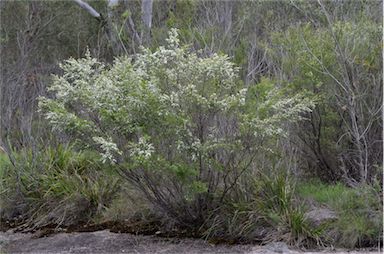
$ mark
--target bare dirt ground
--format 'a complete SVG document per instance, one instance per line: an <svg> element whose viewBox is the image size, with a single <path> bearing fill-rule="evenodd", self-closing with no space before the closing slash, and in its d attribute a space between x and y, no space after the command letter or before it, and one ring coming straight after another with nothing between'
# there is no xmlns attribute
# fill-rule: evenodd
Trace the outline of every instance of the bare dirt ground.
<svg viewBox="0 0 384 254"><path fill-rule="evenodd" d="M0 253L48 253L67 254L72 253L76 254L95 253L179 253L233 253L256 254L264 254L285 253L294 254L305 253L303 251L289 248L283 243L273 243L265 246L247 245L213 245L202 240L194 239L180 239L172 238L170 239L153 236L146 236L121 233L113 233L108 230L101 230L103 231L75 233L62 233L56 234L46 237L37 238L35 234L13 233L12 231L0 232ZM334 251L326 250L315 252L305 252L313 254L318 253L326 254L331 253L349 254L376 253L381 252L358 250L360 251L352 251L338 250Z"/></svg>

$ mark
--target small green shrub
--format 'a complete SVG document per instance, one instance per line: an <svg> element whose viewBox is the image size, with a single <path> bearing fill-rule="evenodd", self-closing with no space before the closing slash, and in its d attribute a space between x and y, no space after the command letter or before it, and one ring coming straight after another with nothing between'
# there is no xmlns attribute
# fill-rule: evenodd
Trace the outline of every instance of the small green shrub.
<svg viewBox="0 0 384 254"><path fill-rule="evenodd" d="M376 246L378 242L381 242L383 237L382 230L382 190L380 184L374 184L370 186L366 185L355 188L350 188L340 183L333 185L324 184L318 181L314 181L309 183L300 184L297 191L299 196L316 201L320 206L325 205L337 213L338 219L327 225L327 230L324 231L324 238L332 240L332 244L344 247L352 248L355 247Z"/></svg>
<svg viewBox="0 0 384 254"><path fill-rule="evenodd" d="M112 169L105 166L101 167L100 159L97 154L84 152L75 152L71 146L59 146L55 148L49 147L34 153L30 150L24 150L15 154L15 166L8 164L2 168L1 180L4 190L1 194L2 205L1 216L3 220L18 220L26 226L34 228L51 224L68 226L77 223L90 221L96 218L109 204L116 194L119 188L119 179L113 174Z"/></svg>

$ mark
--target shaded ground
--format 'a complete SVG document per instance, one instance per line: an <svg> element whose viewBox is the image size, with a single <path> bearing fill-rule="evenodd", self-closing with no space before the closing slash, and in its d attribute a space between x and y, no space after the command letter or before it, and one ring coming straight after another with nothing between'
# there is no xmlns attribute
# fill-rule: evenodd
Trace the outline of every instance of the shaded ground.
<svg viewBox="0 0 384 254"><path fill-rule="evenodd" d="M14 233L10 231L4 232L0 232L0 244L2 253L52 253L65 254L74 253L78 254L83 253L178 253L233 253L256 254L291 253L292 254L299 253L303 253L302 251L290 249L283 243L275 243L264 246L246 245L212 245L202 240L192 239L161 238L154 236L146 236L121 233L113 233L108 230L101 230L103 231L74 233L61 233L45 237L37 238L35 234ZM343 251L337 251L337 253L348 253L352 254L371 253L380 253L372 251L355 251L351 252ZM336 253L331 251L323 251L321 252L307 252L310 253Z"/></svg>

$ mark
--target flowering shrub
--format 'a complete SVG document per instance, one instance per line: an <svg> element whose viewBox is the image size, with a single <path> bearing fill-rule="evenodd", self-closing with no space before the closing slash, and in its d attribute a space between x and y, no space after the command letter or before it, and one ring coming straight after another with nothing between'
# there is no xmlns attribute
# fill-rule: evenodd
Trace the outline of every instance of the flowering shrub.
<svg viewBox="0 0 384 254"><path fill-rule="evenodd" d="M229 60L227 56L215 54L205 57L199 52L192 52L186 47L180 46L176 30L171 30L166 46L158 48L155 52L145 49L138 55L116 59L110 68L91 57L89 53L82 59L69 59L61 67L64 71L64 75L54 77L53 83L50 89L55 95L55 99L41 98L39 106L54 129L67 132L75 139L99 151L104 162L114 163L120 168L122 175L146 195L149 201L178 222L187 225L193 225L203 220L205 211L212 209L234 191L244 172L252 169L255 156L261 149L268 150L267 139L285 134L282 123L299 120L303 113L310 111L312 103L298 94L288 99L268 80L264 80L250 90L240 81L237 74L238 70Z"/></svg>

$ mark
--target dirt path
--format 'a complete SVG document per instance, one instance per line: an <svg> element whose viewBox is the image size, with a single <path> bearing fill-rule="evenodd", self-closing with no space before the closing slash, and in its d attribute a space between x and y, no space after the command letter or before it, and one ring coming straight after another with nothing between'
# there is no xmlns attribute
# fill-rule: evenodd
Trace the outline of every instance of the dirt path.
<svg viewBox="0 0 384 254"><path fill-rule="evenodd" d="M261 254L286 253L293 254L304 253L301 251L289 249L284 243L274 243L266 246L244 245L212 245L202 240L190 239L171 239L161 238L154 236L146 236L127 234L122 234L112 233L107 230L101 231L77 233L60 233L47 237L37 238L31 234L26 234L7 232L0 232L0 239L1 253L49 253L66 254L73 253L77 254L84 253L164 253L194 253L230 253ZM380 253L378 252L366 252L362 251L356 252L348 252L344 251L336 253L360 254L365 253ZM335 253L328 251L320 252L306 252L309 253Z"/></svg>

